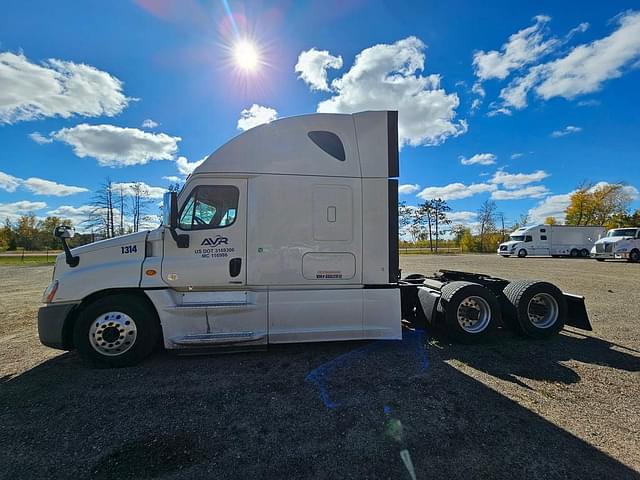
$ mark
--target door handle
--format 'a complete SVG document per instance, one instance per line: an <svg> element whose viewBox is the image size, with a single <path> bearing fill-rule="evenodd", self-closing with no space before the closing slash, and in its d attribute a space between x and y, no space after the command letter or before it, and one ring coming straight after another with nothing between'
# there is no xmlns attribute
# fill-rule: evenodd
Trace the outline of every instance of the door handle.
<svg viewBox="0 0 640 480"><path fill-rule="evenodd" d="M231 277L236 277L240 274L242 265L242 259L240 258L234 258L229 261L229 273Z"/></svg>

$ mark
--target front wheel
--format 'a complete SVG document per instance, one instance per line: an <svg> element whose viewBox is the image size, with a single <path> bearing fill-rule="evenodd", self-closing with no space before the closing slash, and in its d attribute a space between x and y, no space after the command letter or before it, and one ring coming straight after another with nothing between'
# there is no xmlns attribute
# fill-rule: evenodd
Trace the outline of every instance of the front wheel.
<svg viewBox="0 0 640 480"><path fill-rule="evenodd" d="M503 292L508 301L506 313L517 319L516 326L521 333L532 338L540 339L550 337L556 334L563 328L567 314L567 308L566 301L561 291L554 285L546 282L528 281L524 280L509 283Z"/></svg>
<svg viewBox="0 0 640 480"><path fill-rule="evenodd" d="M158 342L160 335L160 327L155 314L141 297L131 295L114 295L101 298L90 304L81 311L74 327L74 344L78 352L85 360L98 367L119 367L130 366L138 363L150 354Z"/></svg>
<svg viewBox="0 0 640 480"><path fill-rule="evenodd" d="M485 340L501 321L501 311L498 301L493 293L481 285L469 282L457 281L444 285L441 290L441 298L439 309L444 316L447 333L462 343L477 343Z"/></svg>
<svg viewBox="0 0 640 480"><path fill-rule="evenodd" d="M523 258L527 256L527 251L524 249L520 249L518 252L517 256L520 258Z"/></svg>

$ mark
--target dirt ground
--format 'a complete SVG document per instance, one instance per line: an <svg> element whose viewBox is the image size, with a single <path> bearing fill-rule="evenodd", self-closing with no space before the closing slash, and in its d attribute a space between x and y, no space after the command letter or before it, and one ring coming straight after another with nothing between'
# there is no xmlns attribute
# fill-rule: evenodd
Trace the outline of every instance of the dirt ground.
<svg viewBox="0 0 640 480"><path fill-rule="evenodd" d="M179 358L162 352L134 369L89 370L75 354L47 349L38 343L35 318L42 292L51 277L51 267L0 267L3 289L0 299L0 478L14 479L57 478L151 478L174 479L217 478L412 478L407 467L409 460L417 478L640 478L640 265L563 259L503 259L492 255L426 256L401 256L402 273L431 273L440 268L468 270L516 279L531 278L553 281L564 290L585 295L594 331L586 333L569 328L551 341L529 341L502 330L489 345L459 346L425 332L407 332L402 342L353 342L269 347L268 351Z"/></svg>

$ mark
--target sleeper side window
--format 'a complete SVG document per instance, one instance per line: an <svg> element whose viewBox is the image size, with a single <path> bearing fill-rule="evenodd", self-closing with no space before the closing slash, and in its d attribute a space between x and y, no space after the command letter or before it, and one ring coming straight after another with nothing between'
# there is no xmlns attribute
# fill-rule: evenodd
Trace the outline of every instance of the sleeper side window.
<svg viewBox="0 0 640 480"><path fill-rule="evenodd" d="M219 228L223 228L232 225L235 221L237 213L239 194L239 190L235 186L225 185L201 185L192 190L180 214L179 228L183 230L197 230Z"/></svg>
<svg viewBox="0 0 640 480"><path fill-rule="evenodd" d="M547 236L545 235L541 235L541 240L547 240Z"/></svg>

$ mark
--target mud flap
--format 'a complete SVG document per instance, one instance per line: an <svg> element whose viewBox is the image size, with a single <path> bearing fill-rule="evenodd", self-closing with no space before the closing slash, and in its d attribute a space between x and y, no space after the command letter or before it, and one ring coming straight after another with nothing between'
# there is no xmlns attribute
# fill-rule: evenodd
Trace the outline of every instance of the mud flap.
<svg viewBox="0 0 640 480"><path fill-rule="evenodd" d="M432 325L436 323L436 319L438 312L438 306L440 302L440 293L437 291L422 287L418 287L418 299L427 323L428 324Z"/></svg>
<svg viewBox="0 0 640 480"><path fill-rule="evenodd" d="M565 293L563 291L563 295L566 301L567 307L567 317L565 324L576 328L591 331L593 330L589 320L583 296Z"/></svg>

